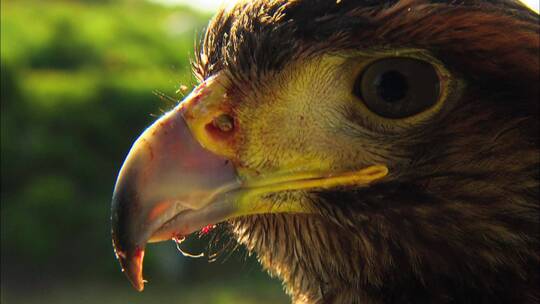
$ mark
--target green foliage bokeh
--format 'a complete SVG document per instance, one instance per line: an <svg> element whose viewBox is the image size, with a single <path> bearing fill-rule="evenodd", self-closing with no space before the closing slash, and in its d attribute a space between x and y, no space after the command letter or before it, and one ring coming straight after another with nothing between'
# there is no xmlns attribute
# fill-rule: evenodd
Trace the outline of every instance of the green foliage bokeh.
<svg viewBox="0 0 540 304"><path fill-rule="evenodd" d="M108 215L102 204L109 201L114 179L123 158L135 136L154 119L150 114L160 115L159 111L171 106L156 96L155 90L174 96L175 86L191 83L188 56L195 39L191 28L183 35L171 37L167 31L167 18L171 18L171 11L141 2L103 5L73 2L6 2L2 8L2 41L1 46L2 78L2 215L6 220L2 222L2 239L7 250L16 248L18 258L41 259L64 258L54 249L64 245L69 238L69 244L82 250L102 234L92 229L85 229L97 221L103 221L102 229L107 229ZM204 18L200 18L188 25L194 28L202 28ZM193 20L194 12L182 12ZM72 231L77 231L76 243L73 238Z"/></svg>

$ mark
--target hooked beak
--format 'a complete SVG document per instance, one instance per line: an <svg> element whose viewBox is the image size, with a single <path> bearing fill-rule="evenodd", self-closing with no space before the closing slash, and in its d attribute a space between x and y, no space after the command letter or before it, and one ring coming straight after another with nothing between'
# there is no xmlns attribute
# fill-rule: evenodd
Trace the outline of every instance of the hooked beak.
<svg viewBox="0 0 540 304"><path fill-rule="evenodd" d="M187 105L195 103L212 89L207 87L204 92L198 88L182 103L159 119L142 133L133 145L119 173L112 198L112 236L116 255L133 286L140 291L144 288L144 281L142 277L142 265L146 243L170 239L174 237L180 238L200 229L209 223L218 222L231 215L232 206L223 202L209 205L219 195L239 186L240 182L231 163L225 159L204 149L192 135L185 119ZM179 221L181 225L173 225Z"/></svg>
<svg viewBox="0 0 540 304"><path fill-rule="evenodd" d="M328 188L345 185L366 185L385 176L388 172L386 166L373 166L357 171L335 175L318 172L296 173L263 177L251 181L239 179L231 161L215 152L231 148L225 143L231 134L221 134L212 127L212 119L223 114L222 102L227 81L218 75L202 83L182 103L159 119L143 132L133 145L119 173L112 198L112 235L115 252L123 270L134 287L141 292L144 287L142 267L146 243L182 238L208 225L243 215L262 213L291 212L310 212L304 207L288 204L268 204L260 200L265 194L283 191L316 188Z"/></svg>

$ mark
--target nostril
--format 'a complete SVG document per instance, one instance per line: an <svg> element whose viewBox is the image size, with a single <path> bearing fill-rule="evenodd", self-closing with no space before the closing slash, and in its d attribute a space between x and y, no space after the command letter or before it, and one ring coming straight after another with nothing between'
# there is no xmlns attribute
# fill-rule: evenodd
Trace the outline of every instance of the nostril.
<svg viewBox="0 0 540 304"><path fill-rule="evenodd" d="M234 119L231 115L227 114L221 114L218 116L214 117L214 119L206 124L205 129L208 135L215 140L220 140L218 141L224 140L230 138L234 134L235 124Z"/></svg>
<svg viewBox="0 0 540 304"><path fill-rule="evenodd" d="M218 129L223 132L229 132L233 130L234 126L234 121L232 117L230 115L226 114L221 114L213 119L212 123L214 127Z"/></svg>

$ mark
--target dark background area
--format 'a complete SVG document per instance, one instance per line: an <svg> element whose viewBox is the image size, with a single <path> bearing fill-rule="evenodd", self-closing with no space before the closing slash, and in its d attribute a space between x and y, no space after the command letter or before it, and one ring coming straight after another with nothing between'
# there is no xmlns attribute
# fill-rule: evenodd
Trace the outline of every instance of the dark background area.
<svg viewBox="0 0 540 304"><path fill-rule="evenodd" d="M202 32L210 16L182 7L168 7L141 1L41 1L1 0L1 287L1 303L284 303L289 302L278 281L270 279L260 268L253 257L248 257L242 248L229 247L211 264L206 257L195 259L183 257L172 242L150 245L145 258L145 278L149 280L143 293L136 293L121 272L112 250L110 231L110 200L117 173L133 141L158 116L183 96L177 92L182 84L191 90L194 84L189 62L196 39ZM194 235L181 247L193 253L205 252L212 235L201 237Z"/></svg>

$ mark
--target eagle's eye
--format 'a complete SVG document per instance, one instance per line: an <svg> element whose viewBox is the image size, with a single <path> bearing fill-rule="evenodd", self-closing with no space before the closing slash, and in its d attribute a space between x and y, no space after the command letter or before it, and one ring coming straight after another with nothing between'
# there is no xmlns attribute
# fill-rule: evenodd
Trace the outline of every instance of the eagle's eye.
<svg viewBox="0 0 540 304"><path fill-rule="evenodd" d="M431 64L425 61L411 58L386 58L377 60L367 66L359 75L355 81L353 90L353 94L364 102L367 108L373 112L383 117L396 119L408 117L422 112L426 110L437 103L440 93L439 77L437 72Z"/></svg>

